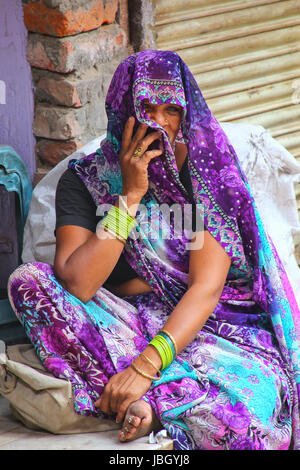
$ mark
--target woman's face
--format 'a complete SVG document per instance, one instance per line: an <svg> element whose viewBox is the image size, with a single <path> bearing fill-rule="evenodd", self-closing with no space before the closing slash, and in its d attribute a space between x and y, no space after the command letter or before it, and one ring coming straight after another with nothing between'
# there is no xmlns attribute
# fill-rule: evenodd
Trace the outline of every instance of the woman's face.
<svg viewBox="0 0 300 470"><path fill-rule="evenodd" d="M171 144L174 142L180 127L183 111L182 107L177 105L172 104L168 104L156 105L150 104L148 100L144 100L143 103L144 110L147 114L150 120L154 121L162 127L163 127L168 134Z"/></svg>

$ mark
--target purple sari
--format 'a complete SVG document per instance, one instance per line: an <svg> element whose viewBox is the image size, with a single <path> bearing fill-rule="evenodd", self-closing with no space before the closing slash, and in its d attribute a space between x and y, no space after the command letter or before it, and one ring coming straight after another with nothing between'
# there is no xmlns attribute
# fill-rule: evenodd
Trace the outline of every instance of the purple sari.
<svg viewBox="0 0 300 470"><path fill-rule="evenodd" d="M107 95L106 108L108 119L107 135L97 152L69 164L83 181L97 206L114 203L123 188L119 161L122 133L128 117L132 115L153 129L161 128L163 155L152 160L149 165L149 189L141 202L143 209L136 217L138 230L132 232L123 251L126 259L138 275L150 284L153 292L122 298L118 297L102 286L86 305L73 296L60 285L50 265L39 263L24 264L11 275L9 286L11 303L43 363L55 376L68 379L72 382L75 412L86 415L103 416L93 405L111 376L127 367L162 327L178 302L187 290L189 259L189 234L177 232L172 220L165 220L162 211L152 211L156 204L179 205L183 208L189 201L187 192L180 181L174 153L166 133L160 126L149 119L142 106L145 97L153 104L173 103L183 107L184 114L178 138L188 146L188 167L192 183L194 198L203 217L206 229L219 242L231 259L231 265L219 302L202 329L192 342L164 372L158 382L153 383L143 399L149 402L174 442L174 449L300 449L299 399L300 379L299 326L300 314L293 292L284 269L269 235L265 232L244 174L232 145L208 108L190 71L176 53L150 50L133 55L122 62L115 73ZM161 228L160 237L154 237L149 225ZM169 230L173 236L163 236Z"/></svg>

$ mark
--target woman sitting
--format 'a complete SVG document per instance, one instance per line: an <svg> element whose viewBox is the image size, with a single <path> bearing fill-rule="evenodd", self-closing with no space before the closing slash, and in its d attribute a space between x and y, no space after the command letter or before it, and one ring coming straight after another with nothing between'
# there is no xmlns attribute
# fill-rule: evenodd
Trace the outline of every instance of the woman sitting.
<svg viewBox="0 0 300 470"><path fill-rule="evenodd" d="M72 381L75 412L83 415L102 416L112 415L121 424L120 441L141 437L157 427L165 427L173 440L175 449L277 449L300 448L299 421L299 352L294 325L299 317L299 310L285 272L271 239L265 232L247 183L233 147L208 108L190 71L177 54L163 51L143 51L125 59L115 72L106 99L108 122L107 136L98 151L79 160L72 160L58 185L56 200L57 221L56 234L57 245L54 266L39 262L22 265L11 276L9 286L11 303L45 367L56 376Z"/></svg>

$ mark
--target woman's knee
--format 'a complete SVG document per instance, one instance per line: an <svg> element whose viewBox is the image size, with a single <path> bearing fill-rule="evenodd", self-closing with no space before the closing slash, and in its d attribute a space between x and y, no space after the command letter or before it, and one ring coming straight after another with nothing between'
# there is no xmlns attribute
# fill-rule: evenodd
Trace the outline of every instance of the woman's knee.
<svg viewBox="0 0 300 470"><path fill-rule="evenodd" d="M13 306L19 303L23 298L26 292L36 289L37 284L39 284L42 276L45 277L47 274L52 272L52 266L46 263L34 262L22 264L17 267L9 277L7 287L9 299L12 305Z"/></svg>

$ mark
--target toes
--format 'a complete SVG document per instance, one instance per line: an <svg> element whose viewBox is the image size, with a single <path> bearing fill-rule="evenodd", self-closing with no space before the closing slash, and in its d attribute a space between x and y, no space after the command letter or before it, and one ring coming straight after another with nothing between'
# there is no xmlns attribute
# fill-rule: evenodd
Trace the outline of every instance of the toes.
<svg viewBox="0 0 300 470"><path fill-rule="evenodd" d="M135 428L139 426L141 422L141 418L137 416L131 415L125 420L127 421L126 426L130 428L131 427L135 427Z"/></svg>
<svg viewBox="0 0 300 470"><path fill-rule="evenodd" d="M120 432L119 434L121 442L122 441L123 441L131 439L137 431L137 428L133 428L133 426L131 430L130 430L125 426Z"/></svg>
<svg viewBox="0 0 300 470"><path fill-rule="evenodd" d="M128 410L121 430L119 433L119 437L120 441L126 441L136 439L145 435L151 431L153 419L153 413L151 408L146 402L140 401L132 404Z"/></svg>
<svg viewBox="0 0 300 470"><path fill-rule="evenodd" d="M125 440L129 439L137 432L137 428L141 425L141 420L142 419L137 416L130 415L129 417L125 419L122 429L119 434L121 440Z"/></svg>

